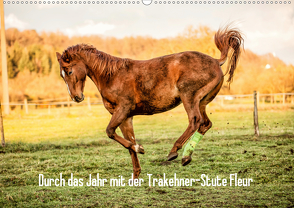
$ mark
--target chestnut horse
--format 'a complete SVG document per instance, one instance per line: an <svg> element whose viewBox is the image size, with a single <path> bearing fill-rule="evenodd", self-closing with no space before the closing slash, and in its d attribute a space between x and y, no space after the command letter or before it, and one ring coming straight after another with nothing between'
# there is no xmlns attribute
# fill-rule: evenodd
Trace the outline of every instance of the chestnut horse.
<svg viewBox="0 0 294 208"><path fill-rule="evenodd" d="M206 105L213 100L219 91L223 83L224 77L221 67L229 57L228 69L229 77L227 81L231 83L243 43L243 39L240 32L228 26L218 30L215 35L215 43L221 54L220 59L215 59L205 54L194 51L181 52L148 60L136 60L115 57L98 50L94 47L85 44L81 44L67 48L62 54L56 53L58 61L60 65L60 74L67 85L70 96L75 102L80 102L84 100L83 92L86 78L87 75L96 85L101 95L105 108L113 115L107 127L106 132L109 138L113 139L129 150L132 160L133 166L134 178L138 178L141 169L137 153L144 154L144 149L142 145L136 144L133 126L133 116L138 115L150 115L167 111L174 108L182 103L188 115L189 124L186 130L175 143L168 156L168 161L176 159L178 155L177 151L182 148L186 141L197 131L203 135L211 128L212 124L206 113ZM186 165L191 161L191 157L182 159L182 164ZM117 127L121 129L124 139L115 133Z"/></svg>

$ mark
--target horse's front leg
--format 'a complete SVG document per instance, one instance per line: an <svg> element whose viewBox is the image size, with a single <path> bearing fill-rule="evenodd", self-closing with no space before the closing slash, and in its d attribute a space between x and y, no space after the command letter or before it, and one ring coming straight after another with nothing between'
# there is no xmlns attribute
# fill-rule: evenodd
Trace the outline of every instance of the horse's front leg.
<svg viewBox="0 0 294 208"><path fill-rule="evenodd" d="M124 136L124 138L130 141L134 144L136 145L135 137L133 127L133 122L132 124L133 117L130 117L123 121L120 126L119 126ZM132 159L133 169L133 179L138 178L141 171L141 168L139 160L136 152L131 149L129 149L129 153L130 153ZM143 146L139 145L139 148L142 150L141 153L144 152Z"/></svg>
<svg viewBox="0 0 294 208"><path fill-rule="evenodd" d="M127 115L128 111L127 112L126 108L118 108L113 114L109 124L107 127L106 132L109 138L113 139L119 143L126 148L135 152L139 153L144 154L144 150L140 145L132 143L132 142L125 139L116 134L115 131L119 125L121 125L122 122L127 119Z"/></svg>

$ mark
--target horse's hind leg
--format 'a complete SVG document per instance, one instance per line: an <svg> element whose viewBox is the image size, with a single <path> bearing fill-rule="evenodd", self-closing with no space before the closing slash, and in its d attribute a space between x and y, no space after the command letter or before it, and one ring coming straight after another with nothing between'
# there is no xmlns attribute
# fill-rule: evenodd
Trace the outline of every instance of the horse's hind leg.
<svg viewBox="0 0 294 208"><path fill-rule="evenodd" d="M182 148L182 147L185 143L195 132L201 126L206 126L206 122L211 123L206 114L202 113L205 112L205 108L201 107L200 102L202 99L206 99L211 96L208 96L212 91L220 85L221 88L222 80L224 78L215 78L214 80L202 88L196 91L188 92L181 96L182 101L189 118L189 123L188 127L181 137L176 141L168 156L168 160L172 160L177 158L178 154L177 151ZM183 157L182 161L182 165L186 165L190 163L191 159L190 155L189 157ZM220 90L218 89L217 93Z"/></svg>
<svg viewBox="0 0 294 208"><path fill-rule="evenodd" d="M200 105L200 111L202 116L204 120L204 123L199 126L198 132L203 135L212 127L212 123L208 117L206 112L206 108L207 104L211 102L216 96L220 90L224 80L222 77L222 79L218 85L206 96L201 100Z"/></svg>
<svg viewBox="0 0 294 208"><path fill-rule="evenodd" d="M189 123L189 124L186 130L181 136L175 143L168 156L168 161L176 159L178 155L177 151L182 148L184 144L193 134L200 126L203 122L204 122L200 112L199 106L201 97L200 99L197 95L192 103L188 101L192 99L191 98L184 96L182 99L183 104L188 115Z"/></svg>
<svg viewBox="0 0 294 208"><path fill-rule="evenodd" d="M218 93L221 87L223 82L223 77L216 87L203 98L200 102L200 107L199 107L201 115L203 119L203 123L200 124L200 126L197 131L202 135L204 136L205 133L211 128L212 124L212 123L208 117L206 112L206 108L207 104L211 102L215 97ZM183 157L182 160L182 164L183 166L188 165L191 161L192 160L191 156L187 156L189 157Z"/></svg>
<svg viewBox="0 0 294 208"><path fill-rule="evenodd" d="M130 117L123 121L119 127L121 130L123 134L124 138L130 141L135 145L136 145L135 137L133 127L133 122L132 124L133 117ZM129 153L130 153L132 159L133 169L133 178L138 178L141 171L141 168L138 157L136 152L131 149L129 149Z"/></svg>
<svg viewBox="0 0 294 208"><path fill-rule="evenodd" d="M212 123L208 117L206 113L206 105L208 104L202 104L202 106L200 102L200 111L204 121L200 126L198 130L199 133L203 135L211 128L212 124Z"/></svg>

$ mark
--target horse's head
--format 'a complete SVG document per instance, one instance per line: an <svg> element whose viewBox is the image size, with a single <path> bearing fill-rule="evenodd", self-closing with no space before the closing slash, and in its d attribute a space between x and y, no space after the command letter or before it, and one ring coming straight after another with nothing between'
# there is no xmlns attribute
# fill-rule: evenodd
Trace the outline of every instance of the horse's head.
<svg viewBox="0 0 294 208"><path fill-rule="evenodd" d="M72 100L76 102L80 102L84 100L83 89L84 91L85 82L87 73L86 66L81 59L75 58L70 55L66 50L62 55L60 53L56 52L58 63L59 61L60 69L60 74L61 76L64 80L67 86L69 94Z"/></svg>

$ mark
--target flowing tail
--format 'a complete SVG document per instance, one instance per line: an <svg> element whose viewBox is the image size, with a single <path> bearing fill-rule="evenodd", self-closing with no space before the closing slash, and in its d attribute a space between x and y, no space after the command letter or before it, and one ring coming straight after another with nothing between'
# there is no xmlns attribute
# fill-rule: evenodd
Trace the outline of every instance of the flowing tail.
<svg viewBox="0 0 294 208"><path fill-rule="evenodd" d="M227 70L225 74L229 73L229 77L227 81L230 84L233 80L233 78L234 72L237 66L237 63L241 53L241 47L243 47L244 41L242 35L238 29L230 28L230 25L218 30L215 35L214 40L215 38L215 43L218 49L220 50L221 54L221 58L219 59L218 60L221 67L226 61L228 57L229 58L229 62ZM229 54L230 50L231 51L233 52Z"/></svg>

